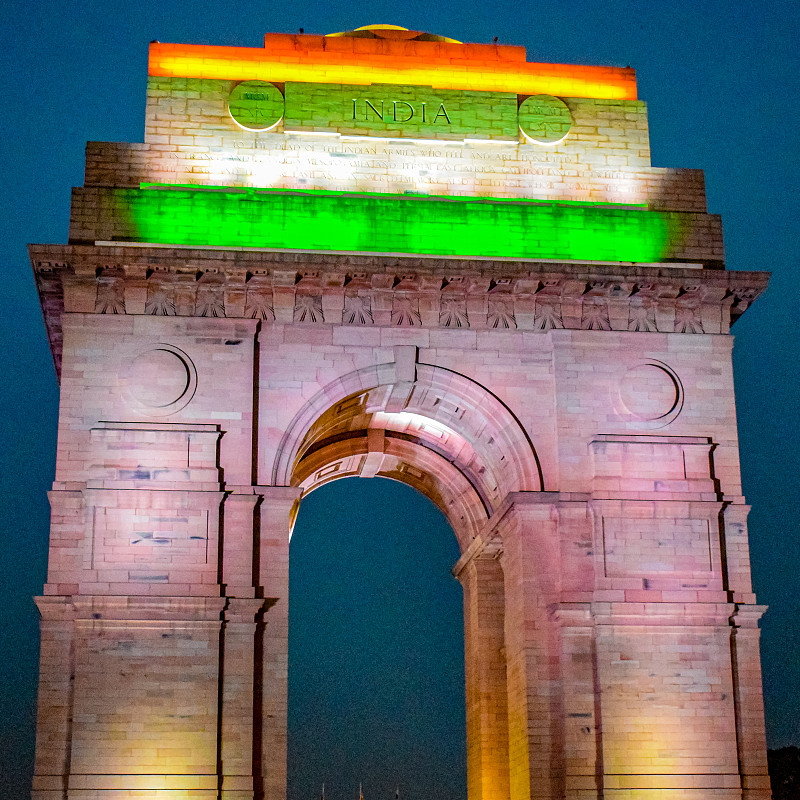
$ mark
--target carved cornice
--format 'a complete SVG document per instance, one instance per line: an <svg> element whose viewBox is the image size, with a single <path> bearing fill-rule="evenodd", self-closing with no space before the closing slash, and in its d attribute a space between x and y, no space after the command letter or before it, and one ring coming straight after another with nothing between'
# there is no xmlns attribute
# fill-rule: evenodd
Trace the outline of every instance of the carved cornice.
<svg viewBox="0 0 800 800"><path fill-rule="evenodd" d="M437 328L510 329L545 332L556 328L639 332L724 334L767 285L768 273L689 268L679 265L415 257L392 255L147 247L135 246L31 245L29 249L53 353L58 366L61 348L61 316L63 312L245 318L278 323L397 326Z"/></svg>

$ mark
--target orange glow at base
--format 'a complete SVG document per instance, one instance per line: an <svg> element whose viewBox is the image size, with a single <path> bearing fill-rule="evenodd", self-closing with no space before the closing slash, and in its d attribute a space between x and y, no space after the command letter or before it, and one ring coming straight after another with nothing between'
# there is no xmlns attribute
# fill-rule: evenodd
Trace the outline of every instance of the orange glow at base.
<svg viewBox="0 0 800 800"><path fill-rule="evenodd" d="M543 94L565 97L636 100L635 71L629 68L531 63L526 62L524 47L432 42L359 39L303 35L267 34L264 48L253 48L154 43L150 45L149 74L153 76L235 80L264 80L272 82L292 82L358 84L383 83L478 91L508 92L526 95Z"/></svg>

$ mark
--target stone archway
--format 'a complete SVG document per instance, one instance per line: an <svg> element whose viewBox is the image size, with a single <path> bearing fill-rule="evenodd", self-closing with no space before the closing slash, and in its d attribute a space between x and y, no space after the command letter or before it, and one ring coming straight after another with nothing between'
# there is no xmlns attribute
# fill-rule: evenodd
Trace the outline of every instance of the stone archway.
<svg viewBox="0 0 800 800"><path fill-rule="evenodd" d="M455 530L462 554L453 571L464 586L469 800L550 800L676 788L675 797L693 798L692 785L723 789L762 769L744 734L759 721L757 616L749 586L744 507L719 489L735 481L732 404L723 422L703 418L697 385L731 373L723 337L705 337L710 357L685 334L657 337L629 331L478 332L347 328L347 324L261 323L257 320L81 313L73 291L60 320L64 353L63 412L84 415L62 418L63 460L51 498L54 523L47 594L38 600L43 619L43 690L39 727L41 788L58 784L62 777L98 795L126 797L171 783L173 796L191 790L204 800L281 800L285 797L288 627L288 552L293 513L302 494L338 474L386 475L412 485L438 503ZM177 708L149 699L166 693L194 706L180 721L183 755L163 759ZM682 721L699 703L704 715L684 742ZM676 416L668 389L680 379L684 400ZM135 674L125 693L108 677ZM37 800L61 800L56 789L40 788ZM721 687L720 692L684 692L683 685ZM684 661L684 652L703 665L702 675ZM113 725L120 736L103 742L103 732ZM99 283L82 277L84 293Z"/></svg>
<svg viewBox="0 0 800 800"><path fill-rule="evenodd" d="M350 373L325 386L295 416L281 442L272 472L274 483L284 482L301 490L299 499L327 482L349 477L385 477L405 483L429 498L445 514L457 538L462 555L455 573L464 588L465 669L467 728L467 779L470 798L508 798L509 790L508 682L506 677L505 616L505 589L497 537L475 557L471 554L493 515L506 499L522 492L541 492L541 469L528 435L504 404L483 386L449 369L417 363L416 347L396 347L396 361Z"/></svg>
<svg viewBox="0 0 800 800"><path fill-rule="evenodd" d="M752 590L736 427L730 327L766 286L765 274L724 270L720 220L708 213L700 174L650 166L645 105L637 100L632 70L534 64L515 48L445 42L413 31L335 37L268 34L263 51L152 43L145 143L91 143L84 186L73 191L69 244L29 247L62 392L47 585L40 599L42 647L35 799L40 800L132 800L144 791L175 800L285 800L289 541L294 510L303 493L341 474L386 475L416 487L440 506L455 530L462 554L453 571L464 586L470 800L765 800L769 797L758 647L759 607ZM261 88L248 98L279 127L241 132L240 83L255 68ZM354 102L405 109L413 98L423 115L410 126L385 119L355 120ZM434 88L461 122L425 119ZM358 69L341 71L346 53L358 54Z"/></svg>
<svg viewBox="0 0 800 800"><path fill-rule="evenodd" d="M417 363L417 347L410 346L395 347L395 361L349 373L325 386L297 412L282 438L272 470L272 485L298 486L306 493L325 481L347 476L372 477L379 474L402 481L421 491L440 507L453 527L463 551L510 492L543 490L538 457L526 431L506 406L486 388L459 373L442 367Z"/></svg>

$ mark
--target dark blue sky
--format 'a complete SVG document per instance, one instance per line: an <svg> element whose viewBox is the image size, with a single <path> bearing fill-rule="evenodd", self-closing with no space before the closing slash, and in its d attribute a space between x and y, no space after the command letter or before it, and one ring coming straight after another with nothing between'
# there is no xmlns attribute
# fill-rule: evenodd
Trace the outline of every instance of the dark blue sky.
<svg viewBox="0 0 800 800"><path fill-rule="evenodd" d="M358 783L363 781L366 800L390 800L399 784L403 800L456 799L466 796L466 781L462 589L449 572L460 553L450 526L435 506L408 486L384 479L366 480L351 478L323 486L304 499L290 545L290 595L289 800L317 800L322 781L331 800L356 800Z"/></svg>
<svg viewBox="0 0 800 800"><path fill-rule="evenodd" d="M769 745L800 744L800 506L796 499L799 484L800 394L797 321L800 224L798 101L800 94L800 5L794 0L754 3L741 0L632 0L465 3L315 2L274 3L186 1L65 3L6 0L0 12L3 95L0 143L2 150L2 289L0 293L0 481L4 513L0 522L2 614L0 633L0 794L9 800L25 797L32 753L37 625L31 595L40 592L45 570L48 511L45 493L53 475L57 389L25 249L26 242L66 242L70 186L81 184L85 140L142 141L147 49L149 40L258 46L265 31L326 33L375 22L389 22L469 41L525 44L529 60L634 66L637 70L640 97L649 103L654 165L705 169L710 210L723 216L729 269L772 270L771 288L733 329L745 492L753 507L750 523L754 578L760 601L772 606L762 626ZM385 633L396 591L356 577L342 586L341 603L353 621L366 609L379 608L363 630L373 639ZM338 703L337 719L325 719L331 763L314 762L314 777L327 771L344 785L349 775L337 773L341 747L364 736L364 711L327 697L318 701ZM430 599L430 617L445 619L461 591L439 563L425 577L414 574L408 597ZM417 518L432 516L425 500L382 500L373 494L382 484L363 482L356 491L375 508L391 504ZM344 519L355 511L348 487L335 486L325 504L326 517ZM448 651L437 643L446 674L461 670L460 634ZM440 764L455 765L450 787L463 780L463 762L444 748ZM310 700L294 678L291 690L297 715ZM309 580L320 567L314 547L303 557ZM343 569L342 550L324 552L331 570ZM386 529L387 556L402 537ZM375 542L356 543L365 553L363 576L372 568L365 555ZM413 710L395 722L398 742ZM443 688L446 697L462 697L460 684ZM389 634L377 644L377 654L395 645ZM440 736L429 719L429 744ZM324 634L309 627L308 642ZM464 737L443 743L457 749Z"/></svg>

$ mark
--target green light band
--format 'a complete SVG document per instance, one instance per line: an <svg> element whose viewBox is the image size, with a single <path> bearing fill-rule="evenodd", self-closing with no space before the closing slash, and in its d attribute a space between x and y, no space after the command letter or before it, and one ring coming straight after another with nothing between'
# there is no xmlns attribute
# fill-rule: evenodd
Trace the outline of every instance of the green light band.
<svg viewBox="0 0 800 800"><path fill-rule="evenodd" d="M570 206L411 197L395 195L369 195L281 192L205 191L194 189L97 189L101 209L95 240L115 240L197 246L229 246L284 249L398 253L467 256L646 262L688 258L681 245L698 224L708 224L709 216L675 212L662 212L591 206Z"/></svg>
<svg viewBox="0 0 800 800"><path fill-rule="evenodd" d="M454 196L409 192L405 192L401 195L388 195L384 192L371 192L322 189L305 189L295 188L288 190L284 188L233 186L217 184L185 184L146 182L140 182L140 189L185 189L197 191L207 191L250 194L259 193L269 193L317 195L355 197L377 197L381 198L392 197L438 199L453 202L473 202L520 203L555 206L564 205L641 209L648 209L647 203L620 203L612 202L560 199L504 197Z"/></svg>

